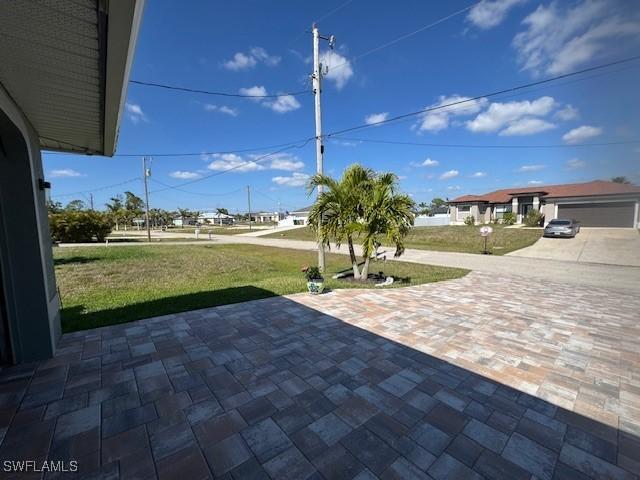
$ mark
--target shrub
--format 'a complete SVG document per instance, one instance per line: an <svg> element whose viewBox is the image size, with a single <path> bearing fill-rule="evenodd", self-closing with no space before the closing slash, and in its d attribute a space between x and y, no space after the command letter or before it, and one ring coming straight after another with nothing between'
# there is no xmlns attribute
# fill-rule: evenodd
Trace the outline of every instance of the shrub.
<svg viewBox="0 0 640 480"><path fill-rule="evenodd" d="M474 226L475 224L475 219L472 215L468 215L470 216L465 217L464 222L465 225L470 226Z"/></svg>
<svg viewBox="0 0 640 480"><path fill-rule="evenodd" d="M505 225L511 225L515 224L516 220L516 215L512 212L505 212L503 215L502 219L502 223Z"/></svg>
<svg viewBox="0 0 640 480"><path fill-rule="evenodd" d="M541 225L543 220L543 214L538 210L533 209L529 210L524 220L525 225L529 227L537 227Z"/></svg>
<svg viewBox="0 0 640 480"><path fill-rule="evenodd" d="M310 267L305 267L301 270L304 272L305 277L308 281L319 280L323 279L322 273L321 272L318 266L308 266Z"/></svg>
<svg viewBox="0 0 640 480"><path fill-rule="evenodd" d="M112 226L107 216L103 213L92 211L66 211L59 213L50 215L49 219L51 235L54 241L71 243L90 242L95 241L102 242L111 231Z"/></svg>

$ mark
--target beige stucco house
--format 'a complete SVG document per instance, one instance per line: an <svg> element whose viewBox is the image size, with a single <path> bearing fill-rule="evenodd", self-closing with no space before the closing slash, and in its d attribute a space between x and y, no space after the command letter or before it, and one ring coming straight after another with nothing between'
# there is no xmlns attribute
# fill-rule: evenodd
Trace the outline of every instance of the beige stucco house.
<svg viewBox="0 0 640 480"><path fill-rule="evenodd" d="M531 210L539 210L544 216L545 224L555 218L568 218L580 221L582 226L595 227L639 228L640 224L640 186L598 180L585 183L534 186L536 187L502 189L481 195L465 195L450 201L451 224L462 225L468 216L473 216L477 223L488 223L496 219L501 219L506 212L513 212L516 216L516 223L522 223L525 216Z"/></svg>

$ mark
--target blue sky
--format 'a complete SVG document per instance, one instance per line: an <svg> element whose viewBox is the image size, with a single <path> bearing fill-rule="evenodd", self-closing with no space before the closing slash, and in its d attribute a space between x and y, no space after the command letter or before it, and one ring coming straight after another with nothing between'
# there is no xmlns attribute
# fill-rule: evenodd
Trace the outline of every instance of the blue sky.
<svg viewBox="0 0 640 480"><path fill-rule="evenodd" d="M320 3L285 1L190 2L180 8L168 0L149 0L144 14L131 79L216 91L278 94L309 89L312 21L319 19L321 34L337 36L335 51L322 44L323 60L329 66L322 97L325 133L529 82L636 55L640 44L640 12L635 1L597 0L564 1L486 0L458 15L376 51L370 51L469 6L472 2L330 0ZM573 144L639 141L640 61L621 66L500 97L486 98L385 125L375 126L326 140L324 172L338 177L346 166L356 161L380 171L392 171L400 176L402 189L421 201L520 185L587 181L622 174L640 183L640 143L578 148ZM303 184L316 167L313 141L255 163L243 164L275 149L222 155L198 155L203 152L231 151L291 142L314 136L313 95L269 99L224 98L164 90L130 84L121 125L117 154L196 153L191 156L153 156L150 206L171 209L225 207L232 211L246 211L246 185L251 185L253 210L294 209L311 203ZM89 195L72 193L92 191L97 209L111 197L128 189L142 195L142 180L110 188L102 188L141 176L141 157L106 157L43 153L44 167L53 186L52 196L63 203ZM362 142L357 139L478 146L472 148L405 145ZM487 148L514 145L559 145L551 148ZM178 190L165 188L196 180ZM237 165L244 165L226 174L222 171Z"/></svg>

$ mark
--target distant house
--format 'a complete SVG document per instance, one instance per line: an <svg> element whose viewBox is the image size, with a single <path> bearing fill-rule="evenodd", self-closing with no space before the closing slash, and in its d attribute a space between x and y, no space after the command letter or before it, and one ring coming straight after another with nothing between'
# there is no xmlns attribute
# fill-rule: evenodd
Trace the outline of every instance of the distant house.
<svg viewBox="0 0 640 480"><path fill-rule="evenodd" d="M273 222L273 223L277 222L281 219L284 218L284 214L281 212L259 212L252 215L257 223L269 223Z"/></svg>
<svg viewBox="0 0 640 480"><path fill-rule="evenodd" d="M231 215L226 214L222 213L215 211L217 212L204 212L200 214L198 218L198 222L202 224L225 225L233 225L236 219Z"/></svg>
<svg viewBox="0 0 640 480"><path fill-rule="evenodd" d="M183 217L179 216L174 218L172 222L174 226L180 227L192 225L196 225L197 221L198 220L194 217Z"/></svg>
<svg viewBox="0 0 640 480"><path fill-rule="evenodd" d="M293 226L297 225L304 226L308 224L308 219L311 208L311 205L288 213L284 218L278 221L278 226Z"/></svg>
<svg viewBox="0 0 640 480"><path fill-rule="evenodd" d="M544 216L545 224L556 218L576 219L585 227L614 227L637 228L640 224L640 186L605 181L593 181L585 183L552 185L543 185L532 187L503 189L480 195L465 195L450 201L451 208L450 217L451 224L463 224L467 216L472 216L477 223L486 223L503 217L506 212L513 212L516 216L516 223L523 223L524 218L530 210L539 210Z"/></svg>

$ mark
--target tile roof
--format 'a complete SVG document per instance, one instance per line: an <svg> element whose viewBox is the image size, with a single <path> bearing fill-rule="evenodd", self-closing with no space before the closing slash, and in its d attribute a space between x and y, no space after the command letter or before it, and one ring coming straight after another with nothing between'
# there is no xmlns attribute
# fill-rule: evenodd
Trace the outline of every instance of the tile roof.
<svg viewBox="0 0 640 480"><path fill-rule="evenodd" d="M481 195L466 195L458 197L450 201L450 203L477 202L500 203L509 203L514 195L531 194L538 193L545 198L611 195L640 193L640 187L634 185L617 183L608 181L597 180L592 182L571 184L547 185L539 185L532 187L516 187L498 190Z"/></svg>

